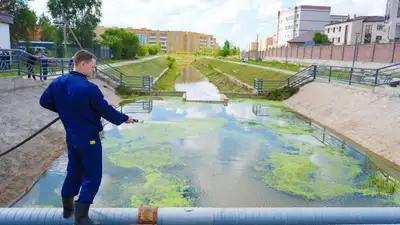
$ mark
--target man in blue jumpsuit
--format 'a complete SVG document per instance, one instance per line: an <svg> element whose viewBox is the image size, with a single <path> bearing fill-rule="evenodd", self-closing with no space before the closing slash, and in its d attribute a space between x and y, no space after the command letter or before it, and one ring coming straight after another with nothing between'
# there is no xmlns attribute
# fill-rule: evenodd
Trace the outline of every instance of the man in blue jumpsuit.
<svg viewBox="0 0 400 225"><path fill-rule="evenodd" d="M97 86L87 79L92 77L96 62L95 56L91 53L82 49L76 53L73 58L74 64L74 70L67 75L55 79L44 92L39 100L41 106L58 114L66 130L66 140L68 152L68 161L67 174L62 189L63 214L65 218L69 218L75 212L75 225L99 224L94 222L88 217L89 208L93 201L101 183L102 175L102 147L99 132L103 130L101 122L102 117L114 124L119 125L123 123L133 123L133 119L125 114L121 113L108 104L100 90ZM80 194L74 208L74 197L78 195L80 189Z"/></svg>

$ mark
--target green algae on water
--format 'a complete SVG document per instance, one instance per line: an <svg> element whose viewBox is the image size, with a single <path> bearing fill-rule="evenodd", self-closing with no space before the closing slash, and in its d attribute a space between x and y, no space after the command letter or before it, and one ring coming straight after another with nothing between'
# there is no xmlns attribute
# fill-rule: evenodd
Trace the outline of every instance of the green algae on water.
<svg viewBox="0 0 400 225"><path fill-rule="evenodd" d="M194 190L184 181L180 180L175 177L171 175L164 174L158 173L147 174L146 178L147 180L145 184L134 187L137 191L131 198L131 207L139 207L143 205L149 205L157 207L178 207L193 206L196 198L197 197Z"/></svg>
<svg viewBox="0 0 400 225"><path fill-rule="evenodd" d="M263 179L268 185L281 191L310 199L329 199L335 197L358 193L368 196L376 196L378 193L375 188L370 186L366 187L361 185L354 184L356 178L362 171L361 165L354 159L350 157L327 147L321 148L311 148L307 151L299 152L292 152L280 153L274 152L266 159L258 164L255 168L261 175Z"/></svg>

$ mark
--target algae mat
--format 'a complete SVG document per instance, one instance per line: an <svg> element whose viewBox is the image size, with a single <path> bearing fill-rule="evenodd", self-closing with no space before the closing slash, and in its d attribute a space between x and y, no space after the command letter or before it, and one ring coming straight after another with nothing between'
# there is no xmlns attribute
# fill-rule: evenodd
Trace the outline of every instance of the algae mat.
<svg viewBox="0 0 400 225"><path fill-rule="evenodd" d="M397 206L400 202L397 177L397 170L386 170L384 162L373 159L352 144L334 135L328 130L300 117L281 103L258 100L232 100L228 106L215 104L193 103L182 103L180 99L168 98L148 99L144 98L136 103L129 103L120 109L135 118L153 123L115 126L106 122L102 137L103 153L103 181L93 207L137 207L144 205L167 207L201 206L208 207L255 207L336 206ZM67 160L66 154L52 165L27 195L17 202L16 207L61 207L60 191L65 175Z"/></svg>

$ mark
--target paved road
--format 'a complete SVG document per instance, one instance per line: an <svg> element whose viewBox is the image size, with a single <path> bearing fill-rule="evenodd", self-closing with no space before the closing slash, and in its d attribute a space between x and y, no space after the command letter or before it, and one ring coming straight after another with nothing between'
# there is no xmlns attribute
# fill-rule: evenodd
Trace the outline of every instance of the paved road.
<svg viewBox="0 0 400 225"><path fill-rule="evenodd" d="M296 72L280 69L275 68L271 67L264 66L252 64L240 62L237 62L228 60L218 59L210 57L205 57L207 58L219 60L225 62L232 63L236 64L249 66L264 69L279 72L287 74L292 75L296 74Z"/></svg>

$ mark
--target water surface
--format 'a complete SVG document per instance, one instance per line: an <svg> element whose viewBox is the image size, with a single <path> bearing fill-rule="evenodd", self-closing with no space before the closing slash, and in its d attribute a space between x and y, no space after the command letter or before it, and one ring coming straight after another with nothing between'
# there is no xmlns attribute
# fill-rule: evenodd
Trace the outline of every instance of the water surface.
<svg viewBox="0 0 400 225"><path fill-rule="evenodd" d="M186 99L190 101L191 100L204 100L217 101L221 100L221 96L217 88L213 84L209 82L207 78L201 74L198 70L191 66L187 66L180 69L182 75L177 78L175 82L175 90L180 91L186 91Z"/></svg>
<svg viewBox="0 0 400 225"><path fill-rule="evenodd" d="M228 106L214 104L192 103L182 103L180 99L167 99L163 100L143 100L123 106L122 110L135 118L154 122L140 124L115 126L106 123L102 141L103 147L103 181L94 203L94 207L138 207L142 205L161 206L255 207L346 206L394 206L399 203L400 196L396 177L400 174L397 169L376 158L372 158L349 142L344 141L324 128L301 118L279 103L244 100L246 101L231 100ZM60 190L64 179L67 159L65 154L55 162L26 196L16 203L15 207L61 207Z"/></svg>

